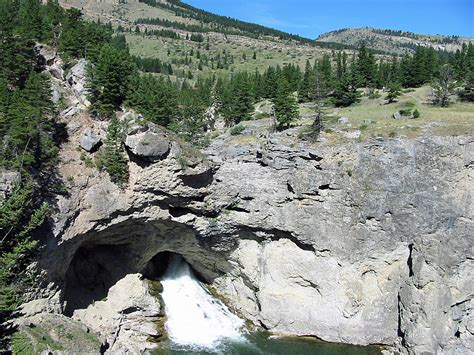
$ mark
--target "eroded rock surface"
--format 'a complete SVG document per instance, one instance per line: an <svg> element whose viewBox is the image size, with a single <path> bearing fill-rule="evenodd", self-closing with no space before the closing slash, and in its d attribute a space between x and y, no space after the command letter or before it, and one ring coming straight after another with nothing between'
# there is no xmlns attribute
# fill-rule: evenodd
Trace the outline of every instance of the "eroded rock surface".
<svg viewBox="0 0 474 355"><path fill-rule="evenodd" d="M242 143L227 135L219 136L204 153L191 156L169 138L163 143L148 130L136 130L136 147L149 148L142 141L150 139L152 153L144 152L142 156L161 157L142 164L131 157L129 186L122 190L112 183L106 174L84 167L75 151L70 149L61 168L63 176L77 175L68 198L60 197L52 235L40 265L44 272L44 285L54 285L42 297L50 297L46 304L53 303L66 314L83 321L95 332L105 335L110 344L117 322L126 307L143 312L160 308L148 298L136 297L114 301L123 282L132 282L135 291L143 295L146 289L136 274L149 270L157 255L165 251L182 254L200 275L228 299L235 311L272 332L315 336L324 340L357 344L385 344L409 353L465 353L473 350L472 300L474 292L472 256L474 220L474 173L472 169L473 141L471 137L436 137L428 135L413 140L403 139L372 140L366 143L312 144L299 141L295 131L250 136ZM117 346L128 347L140 343L140 350L152 345L142 343L142 332L132 328ZM70 122L71 145L75 145L82 130ZM258 131L258 120L253 128L249 122L246 132ZM78 303L77 295L86 295Z"/></svg>

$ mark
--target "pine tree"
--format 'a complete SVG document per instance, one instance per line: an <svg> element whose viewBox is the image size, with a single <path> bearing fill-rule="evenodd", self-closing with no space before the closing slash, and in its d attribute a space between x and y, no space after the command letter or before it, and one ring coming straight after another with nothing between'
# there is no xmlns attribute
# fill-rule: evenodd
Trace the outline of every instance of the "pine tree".
<svg viewBox="0 0 474 355"><path fill-rule="evenodd" d="M38 169L47 164L55 159L57 152L57 148L54 140L55 130L55 112L53 103L51 101L50 85L48 79L44 76L40 74L32 73L26 82L24 90L19 90L13 93L8 104L4 109L3 116L7 123L7 127L2 149L2 156L5 163L18 169L27 169L34 167Z"/></svg>
<svg viewBox="0 0 474 355"><path fill-rule="evenodd" d="M278 79L278 75L275 68L273 67L269 67L265 72L263 76L263 83L264 81L263 87L264 85L265 98L274 98L276 95L276 87L275 83L276 83Z"/></svg>
<svg viewBox="0 0 474 355"><path fill-rule="evenodd" d="M178 106L177 91L172 85L167 83L161 78L156 78L151 75L146 75L139 77L135 77L131 83L126 104L144 115L145 118L157 124L164 126L168 126L176 117L176 107Z"/></svg>
<svg viewBox="0 0 474 355"><path fill-rule="evenodd" d="M281 129L288 128L294 120L296 120L299 116L298 107L297 103L290 86L287 80L283 76L279 81L277 85L277 93L275 99L273 100L275 116L276 120L276 128Z"/></svg>
<svg viewBox="0 0 474 355"><path fill-rule="evenodd" d="M358 86L368 87L374 85L376 76L376 63L374 55L372 51L366 47L363 42L358 53L354 74L356 77L356 81Z"/></svg>
<svg viewBox="0 0 474 355"><path fill-rule="evenodd" d="M124 186L128 181L129 172L128 171L128 163L123 151L122 134L123 136L123 126L114 114L111 119L108 127L106 140L105 151L99 159L99 167L105 169L108 173L112 181L113 182L120 186Z"/></svg>
<svg viewBox="0 0 474 355"><path fill-rule="evenodd" d="M43 23L43 19L41 15L42 11L41 4L41 0L21 0L18 14L20 26L19 31L24 37L38 40L42 40L44 38L43 29L44 31Z"/></svg>
<svg viewBox="0 0 474 355"><path fill-rule="evenodd" d="M311 97L311 93L314 82L314 72L309 60L307 60L304 74L302 83L301 84L299 92L299 100L302 102L306 102L310 101Z"/></svg>
<svg viewBox="0 0 474 355"><path fill-rule="evenodd" d="M341 51L337 53L336 66L336 82L338 82L342 80L347 71L347 55L344 51L341 55Z"/></svg>
<svg viewBox="0 0 474 355"><path fill-rule="evenodd" d="M343 106L349 106L359 101L360 99L360 95L357 90L357 83L358 79L355 65L354 63L348 71L347 71L342 80L338 81L335 88L332 96L334 105L338 107Z"/></svg>
<svg viewBox="0 0 474 355"><path fill-rule="evenodd" d="M127 51L119 50L107 44L102 47L97 63L88 68L90 100L92 104L91 111L96 115L100 117L108 117L112 115L115 110L119 109L126 97L131 79L136 73L136 69Z"/></svg>
<svg viewBox="0 0 474 355"><path fill-rule="evenodd" d="M462 99L469 101L474 101L474 44L470 43L468 47L465 47L463 57L464 55L464 72L461 77L461 81L463 85L463 89L460 93Z"/></svg>
<svg viewBox="0 0 474 355"><path fill-rule="evenodd" d="M18 24L18 14L19 4L18 0L2 0L0 3L0 39L3 39L12 36L14 31Z"/></svg>
<svg viewBox="0 0 474 355"><path fill-rule="evenodd" d="M225 117L228 127L237 124L242 121L250 119L250 115L253 110L254 96L252 92L252 87L249 75L245 72L235 74L228 87L221 92L222 104L222 111Z"/></svg>
<svg viewBox="0 0 474 355"><path fill-rule="evenodd" d="M332 66L331 61L329 56L325 54L321 60L320 59L319 65L314 69L319 71L319 79L321 83L325 88L328 92L332 90L334 83L333 79Z"/></svg>
<svg viewBox="0 0 474 355"><path fill-rule="evenodd" d="M36 66L36 54L34 50L34 42L30 39L15 35L12 36L0 37L0 76L7 80L8 83L16 87L22 88L29 75Z"/></svg>
<svg viewBox="0 0 474 355"><path fill-rule="evenodd" d="M206 107L200 99L201 98L195 96L191 90L181 98L176 121L172 124L171 128L182 138L187 141L192 143L196 146L203 146L205 143L205 135L207 128L207 124L205 120L205 111Z"/></svg>

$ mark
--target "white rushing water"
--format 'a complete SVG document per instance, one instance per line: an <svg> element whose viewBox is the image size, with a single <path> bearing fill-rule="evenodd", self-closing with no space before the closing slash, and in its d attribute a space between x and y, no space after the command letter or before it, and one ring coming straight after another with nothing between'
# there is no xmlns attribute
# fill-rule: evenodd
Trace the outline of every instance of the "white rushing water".
<svg viewBox="0 0 474 355"><path fill-rule="evenodd" d="M216 347L220 341L232 339L239 340L242 336L241 330L244 325L243 321L235 315L220 301L211 296L196 278L188 264L179 256L173 256L166 272L161 281L163 288L162 297L165 304L167 319L165 326L171 341L178 345L210 349Z"/></svg>

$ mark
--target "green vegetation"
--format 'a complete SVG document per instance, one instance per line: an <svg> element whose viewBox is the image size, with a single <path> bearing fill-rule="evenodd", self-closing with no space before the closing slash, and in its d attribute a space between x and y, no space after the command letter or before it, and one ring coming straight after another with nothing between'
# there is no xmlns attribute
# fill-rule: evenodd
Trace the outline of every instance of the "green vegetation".
<svg viewBox="0 0 474 355"><path fill-rule="evenodd" d="M294 95L288 82L285 77L279 80L277 87L277 92L273 102L274 102L275 115L277 123L277 128L280 129L288 128L293 121L297 119L299 115L298 108Z"/></svg>
<svg viewBox="0 0 474 355"><path fill-rule="evenodd" d="M39 248L37 234L48 217L50 207L46 201L50 201L53 194L64 193L63 185L56 176L56 169L58 146L65 135L64 128L57 120L57 109L51 100L51 92L50 83L47 77L39 73L38 63L34 46L38 40L57 47L65 59L87 55L91 59L97 57L99 47L111 39L111 29L95 24L82 21L79 10L64 10L53 0L44 5L35 0L0 0L0 168L17 172L19 177L15 180L13 190L0 205L0 325L9 319L22 300L23 295L34 285L35 276L34 269L26 270ZM2 348L6 348L7 332L0 326Z"/></svg>
<svg viewBox="0 0 474 355"><path fill-rule="evenodd" d="M392 103L396 101L396 100L401 94L401 89L400 85L396 82L391 84L389 91L386 98L388 101L388 103Z"/></svg>
<svg viewBox="0 0 474 355"><path fill-rule="evenodd" d="M245 126L241 124L237 124L239 125L233 126L230 130L230 134L234 136L237 135L241 134L245 129Z"/></svg>
<svg viewBox="0 0 474 355"><path fill-rule="evenodd" d="M31 327L26 330L20 331L14 334L12 338L12 350L13 354L27 355L28 354L38 353L49 350L63 350L63 347L58 343L54 341L44 329L36 327Z"/></svg>
<svg viewBox="0 0 474 355"><path fill-rule="evenodd" d="M108 127L106 141L105 150L99 158L97 163L99 169L105 169L109 174L112 181L120 186L124 186L128 181L129 172L128 171L128 162L126 158L122 141L124 129L123 124L118 120L116 116L113 115Z"/></svg>
<svg viewBox="0 0 474 355"><path fill-rule="evenodd" d="M473 104L460 101L451 103L449 107L445 108L432 104L428 99L433 94L430 86L426 85L409 92L400 94L397 102L381 105L381 102L374 101L363 98L360 103L348 107L336 108L337 117L348 117L353 127L365 126L361 133L361 142L373 137L380 136L386 137L394 130L398 136L405 136L409 138L415 138L427 130L439 135L449 135L474 134L473 115ZM399 120L393 119L393 113L402 110L408 110L408 116L404 116ZM344 140L343 134L336 133L330 136L331 141L339 141ZM420 112L420 117L413 119L416 115L415 111ZM343 126L338 126L334 123L338 129L348 129ZM311 125L310 120L306 124Z"/></svg>
<svg viewBox="0 0 474 355"><path fill-rule="evenodd" d="M442 107L447 107L450 102L450 97L454 94L454 90L456 86L454 79L454 70L448 63L440 68L439 75L436 79L433 85L433 91L435 99L434 101Z"/></svg>
<svg viewBox="0 0 474 355"><path fill-rule="evenodd" d="M188 18L196 20L202 24L208 25L208 27L201 26L200 32L206 32L211 30L227 34L234 34L243 35L254 38L258 38L262 36L269 36L278 38L282 40L293 40L302 43L315 43L312 40L295 35L290 34L263 26L238 20L231 18L217 15L194 7L179 0L169 0L168 4L153 0L139 0L151 6L164 8L175 13L175 15L184 18ZM184 25L180 22L176 22L170 27L177 26L184 26L178 28L189 31L189 27ZM152 21L155 25L157 19L139 19L136 23L145 23L142 21ZM159 24L163 26L167 25Z"/></svg>
<svg viewBox="0 0 474 355"><path fill-rule="evenodd" d="M110 117L123 103L127 96L127 92L130 87L131 81L135 73L135 67L127 51L105 44L100 51L96 62L92 62L88 69L90 100L92 104L91 108L91 112L98 116L105 117Z"/></svg>
<svg viewBox="0 0 474 355"><path fill-rule="evenodd" d="M11 349L13 354L27 355L45 352L60 352L66 349L71 352L93 353L99 349L101 344L97 337L82 326L79 322L53 314L45 314L41 320L36 320L34 324L22 326L19 329L12 337Z"/></svg>

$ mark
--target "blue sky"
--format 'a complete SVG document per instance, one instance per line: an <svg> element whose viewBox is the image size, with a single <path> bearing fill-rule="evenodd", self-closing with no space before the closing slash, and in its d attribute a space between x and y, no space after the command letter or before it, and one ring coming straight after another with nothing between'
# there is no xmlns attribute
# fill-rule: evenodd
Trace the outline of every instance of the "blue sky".
<svg viewBox="0 0 474 355"><path fill-rule="evenodd" d="M417 33L432 34L455 35L474 37L474 0L185 0L183 1L197 7L222 15L229 16L242 20L256 23L311 38L316 38L319 34L333 30L349 27L371 27L409 31Z"/></svg>

